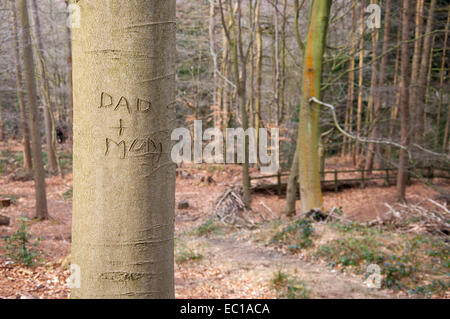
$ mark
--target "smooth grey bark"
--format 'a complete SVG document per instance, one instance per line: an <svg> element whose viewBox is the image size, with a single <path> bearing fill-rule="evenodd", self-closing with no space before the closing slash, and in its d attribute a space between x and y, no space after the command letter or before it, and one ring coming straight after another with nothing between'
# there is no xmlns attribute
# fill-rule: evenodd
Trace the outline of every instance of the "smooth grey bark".
<svg viewBox="0 0 450 319"><path fill-rule="evenodd" d="M49 218L48 213L46 197L45 172L44 171L41 146L41 139L40 135L37 105L37 96L35 72L34 67L35 69L30 31L29 18L27 4L26 0L17 0L18 10L22 29L23 61L26 87L30 117L30 127L32 142L32 156L35 186L36 208L35 218L42 220Z"/></svg>
<svg viewBox="0 0 450 319"><path fill-rule="evenodd" d="M24 168L29 172L31 171L32 167L32 160L30 138L30 133L23 91L22 63L20 57L20 46L18 29L17 12L16 7L14 2L12 8L13 15L12 16L13 20L12 22L13 30L14 54L15 62L16 84L17 96L21 118L22 125L23 139Z"/></svg>
<svg viewBox="0 0 450 319"><path fill-rule="evenodd" d="M78 2L82 13L81 28L73 28L74 152L74 177L72 262L80 271L80 285L72 287L71 298L174 298L174 263L173 248L174 242L175 166L170 157L172 143L170 138L175 122L175 39L176 33L175 0L146 0L124 1L91 0Z"/></svg>
<svg viewBox="0 0 450 319"><path fill-rule="evenodd" d="M69 114L70 138L72 138L73 132L72 128L73 126L73 94L72 71L72 44L71 40L72 36L71 27L70 29L67 25L66 29L67 39L67 83L69 90L69 111L68 109ZM66 0L66 5L67 5L71 2L68 0Z"/></svg>
<svg viewBox="0 0 450 319"><path fill-rule="evenodd" d="M297 143L296 151L295 152L293 161L291 167L290 174L288 180L286 195L286 205L284 210L284 214L288 216L292 216L296 215L296 201L297 193L299 182L299 174L298 176L299 168L299 161L298 152L299 152L298 148L299 143Z"/></svg>
<svg viewBox="0 0 450 319"><path fill-rule="evenodd" d="M403 0L402 27L401 63L401 72L399 88L400 94L400 103L399 108L401 124L401 144L407 147L409 143L408 125L409 119L409 87L410 83L409 54L409 46L407 42L410 38L410 0ZM401 149L399 155L399 163L397 179L397 197L399 201L405 201L406 197L406 186L408 175L408 155L406 149Z"/></svg>
<svg viewBox="0 0 450 319"><path fill-rule="evenodd" d="M49 85L47 77L46 65L44 58L44 52L45 52L42 40L40 21L38 12L37 1L35 0L31 0L34 23L35 39L37 48L39 61L41 81L41 86L44 105L44 109L43 111L44 115L45 133L47 149L48 166L48 170L51 174L57 172L58 168L56 152L55 133L55 128L52 110L53 108L51 104Z"/></svg>
<svg viewBox="0 0 450 319"><path fill-rule="evenodd" d="M415 106L416 110L415 115L416 115L415 122L415 142L420 145L422 145L424 141L425 129L424 125L424 121L426 102L426 96L427 78L429 65L429 61L432 49L432 41L433 37L431 33L435 22L434 19L437 1L435 0L431 0L428 14L422 53L419 74L418 79L417 98L415 101L416 105Z"/></svg>

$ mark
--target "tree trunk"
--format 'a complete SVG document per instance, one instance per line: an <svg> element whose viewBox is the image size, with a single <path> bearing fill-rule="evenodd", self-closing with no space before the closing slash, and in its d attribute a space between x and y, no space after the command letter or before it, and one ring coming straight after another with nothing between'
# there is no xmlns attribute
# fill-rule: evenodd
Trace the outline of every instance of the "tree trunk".
<svg viewBox="0 0 450 319"><path fill-rule="evenodd" d="M346 113L344 126L347 131L351 131L350 128L353 122L353 109L355 86L355 53L356 49L355 36L355 31L357 19L356 8L357 8L357 4L356 0L353 0L352 17L352 22L350 52L349 74L348 81L348 87L346 109ZM343 144L342 148L341 157L345 157L347 153L347 149L351 147L347 144L351 141L345 136L343 138Z"/></svg>
<svg viewBox="0 0 450 319"><path fill-rule="evenodd" d="M423 121L425 114L425 102L426 84L428 72L429 60L430 55L432 46L432 40L433 36L430 34L432 31L434 21L434 14L436 6L436 0L431 0L429 11L428 15L422 54L419 74L417 92L417 96L415 100L416 117L415 122L415 142L420 145L423 145L425 131L424 130L424 121Z"/></svg>
<svg viewBox="0 0 450 319"><path fill-rule="evenodd" d="M255 114L254 110L255 104L255 74L256 70L255 65L255 55L254 50L255 52L254 40L256 31L255 28L255 19L254 17L255 13L255 9L253 5L253 0L248 0L248 22L250 35L249 36L249 43L250 43L249 47L248 60L250 64L249 91L248 98L248 106L247 111L250 116L249 119L249 127L255 127Z"/></svg>
<svg viewBox="0 0 450 319"><path fill-rule="evenodd" d="M309 27L306 43L304 62L304 69L301 104L300 111L300 122L298 139L300 140L299 157L299 176L301 176L300 188L302 212L305 213L315 210L323 210L323 202L320 179L320 167L319 148L320 130L319 125L320 107L310 102L311 97L315 97L320 100L321 98L321 88L323 64L323 58L326 42L330 10L332 2L331 0L313 0L311 4Z"/></svg>
<svg viewBox="0 0 450 319"><path fill-rule="evenodd" d="M256 38L257 47L256 68L256 86L255 109L255 126L257 137L257 149L259 149L259 130L261 126L261 102L262 78L262 73L263 51L263 46L262 29L260 20L261 8L261 1L263 0L258 0L256 5L255 12Z"/></svg>
<svg viewBox="0 0 450 319"><path fill-rule="evenodd" d="M287 21L287 0L283 0L283 17L281 37L281 48L280 52L281 56L280 61L281 64L280 69L281 74L280 87L280 123L283 123L285 119L286 107L286 73L287 69L286 67L287 49L286 45Z"/></svg>
<svg viewBox="0 0 450 319"><path fill-rule="evenodd" d="M394 106L391 111L389 125L389 132L388 134L389 140L393 140L394 131L396 124L395 122L398 116L398 112L400 101L400 93L398 89L399 73L401 46L398 46L395 56L394 74L393 87L396 88L395 101ZM392 153L392 146L387 144L386 151L386 159L388 162L391 161ZM397 43L400 43L401 39L401 28L398 28L397 33Z"/></svg>
<svg viewBox="0 0 450 319"><path fill-rule="evenodd" d="M27 4L26 0L17 0L18 5L18 9L22 30L23 60L28 103L30 115L30 124L32 143L32 157L34 173L36 208L35 218L42 220L48 218L48 213L46 195L45 174L43 165L41 145L41 140L38 121L37 99L35 71L35 67L30 32L29 18Z"/></svg>
<svg viewBox="0 0 450 319"><path fill-rule="evenodd" d="M3 141L4 139L4 132L3 127L4 125L4 121L2 117L2 108L3 108L2 104L2 100L1 91L0 93L0 141Z"/></svg>
<svg viewBox="0 0 450 319"><path fill-rule="evenodd" d="M23 147L24 163L24 167L26 171L31 172L32 168L32 160L30 140L30 133L23 91L22 66L22 62L20 58L20 51L19 46L20 46L18 29L17 12L15 5L14 4L12 9L13 15L13 22L12 24L13 28L14 48L15 66L16 80L17 96L21 118L23 135Z"/></svg>
<svg viewBox="0 0 450 319"><path fill-rule="evenodd" d="M447 114L446 126L445 127L443 143L442 150L443 153L450 153L449 137L450 125L450 111L448 111Z"/></svg>
<svg viewBox="0 0 450 319"><path fill-rule="evenodd" d="M174 260L173 256L174 232L174 217L175 167L170 157L172 143L170 137L175 121L175 39L176 33L175 0L106 1L92 0L78 2L83 16L81 27L73 30L74 135L73 228L72 261L81 271L81 285L72 289L72 298L174 298Z"/></svg>
<svg viewBox="0 0 450 319"><path fill-rule="evenodd" d="M427 121L427 105L429 105L430 101L430 92L432 77L433 69L434 51L434 47L437 36L435 33L432 38L430 54L429 55L429 61L427 69L427 75L425 88L424 107L423 118L421 119L423 122L423 130L424 134L421 136L425 137L426 133L428 132Z"/></svg>
<svg viewBox="0 0 450 319"><path fill-rule="evenodd" d="M69 115L69 135L72 140L73 134L73 92L72 69L72 41L71 28L68 26L66 27L67 41L67 83L69 91L69 111L68 109ZM70 0L66 0L66 5L69 5Z"/></svg>
<svg viewBox="0 0 450 319"><path fill-rule="evenodd" d="M280 120L280 113L281 109L280 104L280 91L281 83L280 60L279 37L279 30L278 7L278 0L275 0L273 4L275 9L274 18L274 26L273 49L272 47L273 55L273 79L274 97L273 97L275 104L276 109L275 124L277 126L279 126Z"/></svg>
<svg viewBox="0 0 450 319"><path fill-rule="evenodd" d="M44 49L42 41L40 21L38 11L37 2L36 0L32 0L33 15L35 27L35 39L37 47L41 74L41 86L44 104L44 117L45 131L48 159L48 169L50 173L54 173L58 171L58 168L56 152L55 133L54 122L52 111L53 108L51 104L50 94L45 61L44 58Z"/></svg>
<svg viewBox="0 0 450 319"><path fill-rule="evenodd" d="M299 179L299 156L298 158L299 152L298 148L300 143L297 143L297 147L294 156L288 180L286 198L286 205L284 211L285 215L292 216L296 215L296 207L297 191Z"/></svg>
<svg viewBox="0 0 450 319"><path fill-rule="evenodd" d="M382 52L382 56L379 73L378 80L375 85L378 85L378 93L375 89L373 93L372 91L374 102L374 125L373 130L371 136L374 140L380 137L378 124L380 120L381 113L382 95L379 91L384 85L385 78L388 59L388 55L390 36L389 38L391 20L390 15L391 0L386 0L385 6L385 10L384 21L385 21ZM375 168L381 168L380 158L381 150L381 145L370 144L366 161L366 165L365 169L370 171L373 167L375 161ZM376 57L376 47L374 51Z"/></svg>
<svg viewBox="0 0 450 319"><path fill-rule="evenodd" d="M411 67L411 86L409 90L409 103L412 108L412 112L411 116L413 121L413 127L415 127L418 120L418 108L423 107L417 103L418 85L418 81L420 61L423 39L422 41L423 25L423 20L424 0L416 0L415 17L415 36L414 49Z"/></svg>
<svg viewBox="0 0 450 319"><path fill-rule="evenodd" d="M299 175L299 157L300 139L297 139L295 152L288 180L287 191L286 204L284 212L287 216L292 216L296 214L296 200L297 186L300 182ZM299 20L300 4L298 0L294 0L295 17L294 26L295 30L296 40L298 46L302 54L304 54L304 44L301 38L299 30ZM297 135L299 134L297 129Z"/></svg>
<svg viewBox="0 0 450 319"><path fill-rule="evenodd" d="M409 141L408 127L409 113L409 86L410 82L409 75L409 46L407 42L410 38L410 0L403 0L402 27L401 63L400 94L400 104L401 134L401 145L407 148ZM406 201L406 186L408 175L408 155L406 149L401 149L399 156L399 163L397 181L397 197L399 201Z"/></svg>
<svg viewBox="0 0 450 319"><path fill-rule="evenodd" d="M231 33L228 29L225 22L222 2L219 0L219 3L222 20L222 25L226 33L227 41L231 48L231 54L233 73L236 89L236 93L241 116L242 127L245 132L248 128L247 97L247 61L242 42L242 26L241 24L242 12L241 4L238 0L236 10L238 14L237 21L234 16L234 12L232 2L231 0L228 1L228 7ZM247 136L245 137L244 148L245 154L244 163L242 163L242 177L243 199L246 208L251 209L251 195L249 169L249 140Z"/></svg>
<svg viewBox="0 0 450 319"><path fill-rule="evenodd" d="M213 110L214 128L221 128L221 113L219 91L219 79L217 75L217 62L216 43L215 30L216 26L215 22L216 10L216 4L212 1L210 2L209 21L209 39L210 51L214 58L214 64L213 66L214 70L213 75L214 84L213 101Z"/></svg>
<svg viewBox="0 0 450 319"><path fill-rule="evenodd" d="M361 7L360 16L360 28L359 51L359 66L358 93L357 116L357 128L356 128L358 137L361 133L362 125L363 96L364 90L363 83L364 85L364 38L365 8L365 4L364 0L361 0L360 3ZM357 141L354 148L353 155L353 162L355 166L358 162L358 158L360 155L360 143Z"/></svg>
<svg viewBox="0 0 450 319"><path fill-rule="evenodd" d="M444 82L446 70L447 56L448 39L450 22L450 6L449 6L444 39L443 50L441 62L440 72L439 91L439 100L438 109L435 138L434 141L434 149L438 149L439 138L440 134L440 128L441 116L442 108L444 104ZM449 110L446 111L449 113Z"/></svg>
<svg viewBox="0 0 450 319"><path fill-rule="evenodd" d="M222 79L222 85L220 93L221 97L221 130L225 135L226 129L229 125L230 118L229 105L230 105L229 100L229 85L226 81ZM229 64L229 49L227 45L227 40L225 34L223 34L223 47L222 62L221 71L224 77L228 78Z"/></svg>

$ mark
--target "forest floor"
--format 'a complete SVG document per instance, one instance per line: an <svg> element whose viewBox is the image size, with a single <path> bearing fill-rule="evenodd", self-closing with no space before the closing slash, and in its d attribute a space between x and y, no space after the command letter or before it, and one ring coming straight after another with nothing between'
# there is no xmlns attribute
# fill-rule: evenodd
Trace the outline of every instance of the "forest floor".
<svg viewBox="0 0 450 319"><path fill-rule="evenodd" d="M314 234L311 238L317 248L314 253L312 248L291 250L283 241L271 240L281 233L284 241L289 239L289 231L283 233L283 229L296 222L281 215L285 200L276 195L254 194L253 207L258 224L252 229L234 227L223 224L214 217L211 204L227 189L240 183L240 168L236 166L204 166L183 169L177 177L176 203L187 202L189 207L176 209L175 232L175 289L177 298L403 298L418 297L403 289L377 289L368 288L365 282L365 272L355 271L361 260L347 268L342 262L330 262L330 257L319 258L324 238L333 234L333 240L348 238L350 247L359 235L346 228L345 233L329 226L322 223L314 224ZM12 206L0 209L0 214L11 218L10 226L0 226L0 266L0 298L69 298L69 289L67 283L71 236L71 212L72 176L69 172L64 178L58 176L47 178L47 195L51 220L40 222L32 220L34 205L34 196L33 182L7 168L15 163L3 161L3 170L0 174L0 197L12 199ZM373 187L364 189L348 189L338 193L325 193L325 208L329 210L339 206L343 218L360 222L383 218L387 211L385 203L394 204L395 187ZM35 265L27 267L11 259L4 241L16 232L24 219L27 233L31 235L31 243L41 238L34 249L40 254ZM416 202L427 198L435 199L440 195L431 187L416 183L407 188L408 198ZM448 245L442 255L444 272L448 273ZM447 287L436 294L433 289L431 296L450 298ZM19 150L9 145L7 155L15 155L20 164ZM0 161L5 158L5 146L0 145ZM365 238L370 246L375 237ZM431 285L431 280L421 280L425 283ZM448 191L450 187L444 184L444 188Z"/></svg>

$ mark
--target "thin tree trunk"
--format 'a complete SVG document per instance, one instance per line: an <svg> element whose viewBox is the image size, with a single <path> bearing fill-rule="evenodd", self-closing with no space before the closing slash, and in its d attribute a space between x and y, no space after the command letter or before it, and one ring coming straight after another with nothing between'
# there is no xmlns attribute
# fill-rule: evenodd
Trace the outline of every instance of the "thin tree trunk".
<svg viewBox="0 0 450 319"><path fill-rule="evenodd" d="M35 29L35 39L37 47L41 74L41 86L44 104L44 118L46 142L47 147L48 169L50 173L54 173L58 171L58 166L56 152L55 134L54 121L52 111L53 108L51 104L50 94L46 68L44 57L44 49L42 41L40 21L37 4L36 0L31 0Z"/></svg>
<svg viewBox="0 0 450 319"><path fill-rule="evenodd" d="M299 175L300 166L299 168L299 157L300 139L297 138L295 152L293 160L291 167L290 174L288 179L287 190L286 204L284 209L284 213L289 216L292 216L296 214L296 200L297 186L300 182ZM300 7L299 0L294 1L295 16L294 25L296 37L296 41L299 48L302 54L304 54L304 44L301 38L299 30L299 23ZM297 129L297 137L299 133Z"/></svg>
<svg viewBox="0 0 450 319"><path fill-rule="evenodd" d="M73 139L73 92L72 69L72 34L71 29L68 25L66 28L67 42L66 40L67 48L67 83L69 91L68 93L69 95L69 111L68 109L69 117L69 133L70 139ZM69 5L70 0L66 0L66 5Z"/></svg>
<svg viewBox="0 0 450 319"><path fill-rule="evenodd" d="M378 134L377 129L377 125L376 121L378 120L376 115L377 111L374 107L374 102L376 98L377 93L378 77L377 49L378 39L378 30L372 30L372 68L371 83L370 94L368 104L368 113L366 117L368 123L373 123L373 127L370 136L372 138L376 138ZM368 145L366 158L365 159L365 169L368 170L368 173L371 174L371 170L373 167L373 161L375 149L375 144L372 143ZM375 0L370 2L375 3Z"/></svg>
<svg viewBox="0 0 450 319"><path fill-rule="evenodd" d="M447 119L444 134L442 150L443 153L450 153L449 137L450 125L450 111L447 111Z"/></svg>
<svg viewBox="0 0 450 319"><path fill-rule="evenodd" d="M423 136L425 136L428 131L427 124L427 111L426 109L430 102L430 92L431 84L433 69L434 47L437 35L434 35L432 38L430 55L429 56L428 68L426 84L425 89L425 94L424 109L422 121L423 121L423 128L424 132Z"/></svg>
<svg viewBox="0 0 450 319"><path fill-rule="evenodd" d="M280 60L279 37L279 30L278 7L278 0L275 0L274 5L275 9L274 18L274 27L273 50L273 57L274 75L273 79L274 87L274 99L276 108L275 125L279 127L280 117L280 110L281 112L280 103L280 93L281 79Z"/></svg>
<svg viewBox="0 0 450 319"><path fill-rule="evenodd" d="M393 86L396 90L394 107L392 108L391 115L389 123L389 140L393 140L395 124L398 114L399 107L398 106L400 102L400 93L398 89L399 72L400 66L400 60L401 46L399 46L396 51L395 63L394 70L394 77ZM392 146L388 145L386 148L386 160L389 162L392 156ZM400 43L401 39L401 28L398 28L397 35L397 43Z"/></svg>
<svg viewBox="0 0 450 319"><path fill-rule="evenodd" d="M320 107L310 102L311 97L315 97L320 100L321 98L321 90L323 63L323 57L326 44L326 40L331 4L332 0L313 0L311 3L309 27L306 43L304 62L304 69L301 104L300 111L300 122L298 139L300 140L299 157L299 176L301 176L300 188L302 212L305 213L315 210L323 210L323 202L320 179L320 167L319 148L320 130L319 125Z"/></svg>
<svg viewBox="0 0 450 319"><path fill-rule="evenodd" d="M280 61L281 64L280 69L281 74L280 87L280 121L278 122L282 123L284 122L286 109L286 98L285 94L286 88L286 48L287 50L286 44L286 40L287 18L287 0L283 0L283 17L281 37L281 48L280 52L281 56Z"/></svg>
<svg viewBox="0 0 450 319"><path fill-rule="evenodd" d="M229 100L229 84L224 80L222 80L221 99L222 109L221 107L222 116L221 129L224 134L226 129L229 125L230 118L229 105L230 105ZM223 36L223 48L222 63L222 67L221 71L224 76L228 78L229 72L228 73L229 67L229 49L227 45L227 40L225 34Z"/></svg>
<svg viewBox="0 0 450 319"><path fill-rule="evenodd" d="M255 53L254 39L256 31L255 28L255 19L254 17L255 13L255 9L253 5L253 0L248 0L249 14L249 22L248 20L250 30L249 43L250 41L249 54L250 69L249 88L248 109L248 114L250 114L249 122L251 127L255 127L255 113L254 109L255 105L255 74L256 70L255 65L255 58L254 60Z"/></svg>
<svg viewBox="0 0 450 319"><path fill-rule="evenodd" d="M415 35L414 50L411 67L411 85L409 95L409 103L412 109L411 118L412 116L413 124L412 126L414 129L418 121L418 108L422 107L417 101L418 87L419 83L418 83L420 60L422 49L422 45L423 41L422 38L423 28L424 0L416 0L415 17Z"/></svg>
<svg viewBox="0 0 450 319"><path fill-rule="evenodd" d="M262 77L263 47L262 29L260 21L261 7L261 0L257 0L255 11L255 23L257 32L256 33L257 52L256 65L256 86L255 109L255 126L257 137L257 149L259 149L259 130L261 126L261 103Z"/></svg>
<svg viewBox="0 0 450 319"><path fill-rule="evenodd" d="M210 1L209 22L209 41L210 49L211 53L215 58L213 77L214 82L213 103L213 110L214 128L221 128L221 113L219 91L219 79L217 75L217 70L216 72L217 65L216 42L215 31L216 23L215 25L216 7L214 1Z"/></svg>
<svg viewBox="0 0 450 319"><path fill-rule="evenodd" d="M381 113L382 95L379 91L380 88L384 87L384 84L388 59L388 55L387 52L389 48L390 35L390 26L391 20L390 16L391 0L386 0L385 7L385 11L384 20L385 22L384 31L382 53L382 57L380 65L379 75L378 80L376 84L378 87L378 92L373 92L374 106L374 125L373 130L371 136L374 140L380 137L378 124L380 120ZM368 153L368 157L366 160L366 165L365 169L370 171L373 167L375 161L375 168L381 168L380 158L381 150L381 145L379 144L375 145L370 143ZM375 56L372 58L376 58L376 47L374 50Z"/></svg>
<svg viewBox="0 0 450 319"><path fill-rule="evenodd" d="M81 284L72 288L71 294L72 298L174 298L174 260L173 256L174 232L174 215L175 167L170 157L171 145L170 136L175 123L175 41L176 31L175 0L152 0L118 1L91 0L78 2L83 16L81 27L73 30L74 135L74 178L72 263L78 266L81 273Z"/></svg>
<svg viewBox="0 0 450 319"><path fill-rule="evenodd" d="M409 142L408 126L409 116L409 86L410 82L409 57L409 46L407 42L410 38L410 0L403 0L402 25L401 65L400 92L400 103L401 133L401 144L406 147L408 146ZM397 197L399 201L406 201L406 186L408 175L408 155L406 149L401 149L399 156L399 163L397 181Z"/></svg>
<svg viewBox="0 0 450 319"><path fill-rule="evenodd" d="M46 195L45 174L43 165L41 144L41 140L38 121L37 99L35 71L35 67L30 32L29 18L27 4L26 0L17 0L18 9L22 30L23 58L24 70L30 116L30 124L32 144L32 156L34 176L36 204L35 218L42 220L49 218L48 213Z"/></svg>
<svg viewBox="0 0 450 319"><path fill-rule="evenodd" d="M224 10L221 0L219 0L219 5L222 22L222 26L224 29L227 41L231 48L231 56L234 79L236 87L236 93L241 116L242 127L245 132L248 128L247 97L247 73L246 56L244 52L242 40L242 27L241 23L242 15L242 10L240 1L237 1L236 5L237 19L235 19L232 0L228 0L228 9L230 25L230 29L226 26L224 15ZM244 148L245 154L244 159L244 163L242 163L242 177L243 201L247 209L251 209L251 195L249 169L249 138L246 136L244 144Z"/></svg>
<svg viewBox="0 0 450 319"><path fill-rule="evenodd" d="M357 4L356 0L353 0L352 7L352 22L350 52L349 74L348 83L348 87L346 109L346 113L344 125L346 131L350 131L353 121L353 109L355 86L354 82L355 80L355 53L356 49L355 36L355 31L357 19ZM341 155L343 157L345 157L347 153L347 149L350 149L350 145L346 145L351 141L345 136L343 138L343 143Z"/></svg>
<svg viewBox="0 0 450 319"><path fill-rule="evenodd" d="M243 52L241 18L241 2L237 3L238 11L238 19L237 24L234 18L234 16L230 0L230 19L234 36L233 47L234 74L237 85L237 95L239 106L241 113L242 127L245 132L248 128L248 114L246 109L247 101L247 68L245 58ZM243 200L247 209L251 209L250 175L249 177L249 141L247 137L245 139L245 158L242 167ZM239 69L239 61L241 65Z"/></svg>
<svg viewBox="0 0 450 319"><path fill-rule="evenodd" d="M13 20L12 27L13 25L14 48L15 66L16 80L17 96L21 118L23 135L23 141L24 167L26 171L31 172L32 168L32 160L30 138L30 133L23 91L22 66L22 62L20 58L20 47L17 16L17 10L14 4L12 9L13 15Z"/></svg>
<svg viewBox="0 0 450 319"><path fill-rule="evenodd" d="M3 129L4 125L4 121L2 115L3 106L2 104L2 100L1 91L0 94L0 141L3 141L4 139L4 131Z"/></svg>
<svg viewBox="0 0 450 319"><path fill-rule="evenodd" d="M360 3L361 7L360 14L360 29L359 52L359 68L358 91L357 118L357 128L356 128L358 137L361 134L362 124L363 95L364 91L364 86L363 88L364 80L364 38L365 8L365 4L364 0L361 0ZM360 143L356 142L353 154L353 162L355 166L358 162L358 158L360 155Z"/></svg>
<svg viewBox="0 0 450 319"><path fill-rule="evenodd" d="M432 40L433 36L431 34L433 26L434 21L434 14L436 7L436 0L431 0L429 11L427 19L427 23L426 27L422 54L419 74L417 92L417 96L415 100L416 117L415 130L415 142L420 145L422 145L424 140L424 128L423 121L425 114L425 105L426 83L427 79L429 62L429 58L431 53L432 44Z"/></svg>
<svg viewBox="0 0 450 319"><path fill-rule="evenodd" d="M447 55L448 39L450 20L450 7L449 5L447 20L446 24L444 40L442 57L440 71L439 94L439 101L436 128L436 132L434 142L434 149L438 149L440 132L441 113L444 102L444 91L443 93L444 88L445 68ZM447 112L448 114L448 109Z"/></svg>
<svg viewBox="0 0 450 319"><path fill-rule="evenodd" d="M299 180L299 156L298 158L299 152L299 143L297 143L297 147L294 156L288 180L286 198L286 205L284 210L284 214L288 216L292 216L296 215L296 206L297 192Z"/></svg>

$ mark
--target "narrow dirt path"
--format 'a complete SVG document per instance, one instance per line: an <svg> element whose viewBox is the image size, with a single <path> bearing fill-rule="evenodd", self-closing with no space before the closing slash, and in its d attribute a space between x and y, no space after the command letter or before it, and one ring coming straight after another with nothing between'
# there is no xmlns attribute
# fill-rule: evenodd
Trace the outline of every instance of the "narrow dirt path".
<svg viewBox="0 0 450 319"><path fill-rule="evenodd" d="M232 298L275 298L279 296L271 283L274 276L279 271L303 283L308 291L309 298L343 298L347 299L360 298L397 298L388 291L368 288L364 283L362 277L344 273L331 269L325 265L318 264L305 261L298 256L280 253L272 248L264 247L255 243L231 238L216 238L195 238L189 241L189 247L195 247L205 254L203 260L196 262L191 262L191 266L180 266L176 275L182 275L187 267L196 269L202 276L193 276L189 279L177 276L176 285L177 293L183 295L188 289L195 299L203 297L203 292L219 296L226 295ZM240 290L235 289L240 286Z"/></svg>

